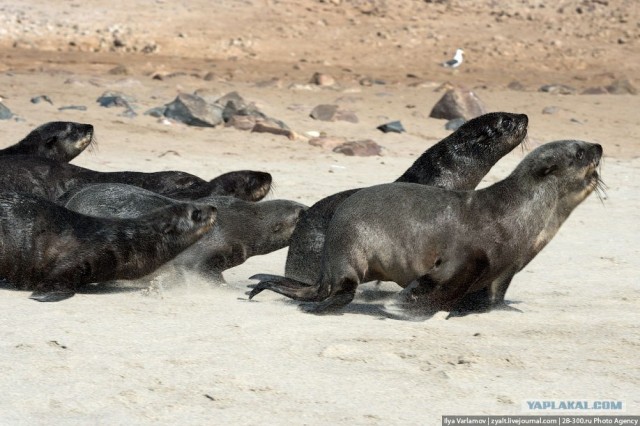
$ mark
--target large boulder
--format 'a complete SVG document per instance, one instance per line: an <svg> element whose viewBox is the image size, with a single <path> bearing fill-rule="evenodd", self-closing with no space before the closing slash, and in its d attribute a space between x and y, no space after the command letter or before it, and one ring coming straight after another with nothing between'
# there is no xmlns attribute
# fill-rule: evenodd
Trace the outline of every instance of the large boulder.
<svg viewBox="0 0 640 426"><path fill-rule="evenodd" d="M166 109L164 115L169 118L179 121L191 126L208 127L215 127L223 122L222 113L224 109L217 105L208 104L205 100L198 96L183 93L177 96L174 101L166 105Z"/></svg>
<svg viewBox="0 0 640 426"><path fill-rule="evenodd" d="M484 114L488 112L484 104L473 91L458 87L448 90L434 106L430 113L430 117L434 118L450 120L458 118L462 118L468 121L469 120Z"/></svg>

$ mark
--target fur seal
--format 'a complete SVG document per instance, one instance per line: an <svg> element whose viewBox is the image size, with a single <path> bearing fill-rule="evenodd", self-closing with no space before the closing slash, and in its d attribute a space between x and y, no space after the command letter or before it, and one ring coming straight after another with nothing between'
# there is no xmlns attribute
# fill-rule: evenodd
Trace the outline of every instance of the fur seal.
<svg viewBox="0 0 640 426"><path fill-rule="evenodd" d="M297 202L285 200L272 200L256 203L225 196L209 196L196 200L196 202L214 206L217 210L216 226L199 241L187 249L170 262L173 267L197 272L209 278L223 282L222 271L241 264L252 256L266 254L287 246L291 235L300 215L307 207ZM177 201L137 187L121 184L95 184L84 186L66 196L67 200L65 207L83 214L102 217L137 218L157 208L175 205Z"/></svg>
<svg viewBox="0 0 640 426"><path fill-rule="evenodd" d="M0 276L21 289L33 290L32 299L45 302L59 301L73 296L80 285L119 279L134 279L146 275L177 255L199 239L212 228L216 217L216 209L209 205L186 203L177 203L154 211L137 219L117 219L97 218L77 213L34 195L12 192L0 192Z"/></svg>
<svg viewBox="0 0 640 426"><path fill-rule="evenodd" d="M323 252L321 277L312 285L287 278L267 275L257 275L251 278L262 280L250 293L250 299L266 288L297 300L317 302L308 306L309 311L320 312L338 309L352 301L359 283L370 280L394 281L404 288L411 284L410 305L422 307L427 310L455 310L467 295L484 294L484 305L478 307L483 311L505 307L504 296L514 275L525 267L549 242L569 215L601 182L597 169L603 151L601 145L566 139L542 145L527 155L507 178L487 188L476 191L455 191L408 183L395 183L376 186L362 190L352 196L338 208L329 227Z"/></svg>
<svg viewBox="0 0 640 426"><path fill-rule="evenodd" d="M9 157L0 157L0 168L3 172L0 176L0 190L32 193L64 205L63 195L73 189L85 184L110 182L111 183L124 183L136 186L181 200L191 200L210 195L228 195L251 201L256 201L264 197L269 191L273 179L269 173L254 171L237 171L224 174L208 182L196 176L180 171L166 171L150 173L126 171L120 172L100 172L43 158L27 156L13 156Z"/></svg>
<svg viewBox="0 0 640 426"><path fill-rule="evenodd" d="M453 133L428 149L395 182L411 182L448 189L466 190L475 188L498 160L511 151L525 139L527 133L528 117L524 114L517 114L502 112L493 112L470 120ZM285 268L285 276L304 282L313 282L319 277L321 256L327 229L333 215L340 204L360 189L353 189L334 194L317 202L304 213L292 236Z"/></svg>
<svg viewBox="0 0 640 426"><path fill-rule="evenodd" d="M49 159L55 161L67 163L73 159L94 142L94 129L92 125L73 122L61 122L57 121L43 124L30 132L26 137L16 144L0 150L0 156L19 155L30 155Z"/></svg>

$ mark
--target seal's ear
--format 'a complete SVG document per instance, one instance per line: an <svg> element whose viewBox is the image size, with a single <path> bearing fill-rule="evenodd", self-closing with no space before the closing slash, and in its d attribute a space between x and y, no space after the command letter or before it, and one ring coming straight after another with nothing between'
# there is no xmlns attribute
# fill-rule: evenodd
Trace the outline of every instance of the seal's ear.
<svg viewBox="0 0 640 426"><path fill-rule="evenodd" d="M559 167L555 164L552 164L538 169L537 173L538 177L543 177L548 175L554 172Z"/></svg>

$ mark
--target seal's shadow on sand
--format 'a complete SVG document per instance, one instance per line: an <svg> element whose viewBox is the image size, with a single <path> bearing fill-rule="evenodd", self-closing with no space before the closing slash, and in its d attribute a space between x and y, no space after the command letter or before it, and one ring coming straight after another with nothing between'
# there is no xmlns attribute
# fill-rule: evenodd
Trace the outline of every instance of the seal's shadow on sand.
<svg viewBox="0 0 640 426"><path fill-rule="evenodd" d="M78 294L89 294L94 295L120 293L130 293L143 291L145 287L130 285L120 282L109 282L107 283L100 283L84 285L75 293ZM18 291L28 293L32 292L29 290L23 290L18 288L9 282L3 279L0 279L0 290L11 291Z"/></svg>
<svg viewBox="0 0 640 426"><path fill-rule="evenodd" d="M422 322L428 320L434 316L437 312L417 315L411 315L410 313L400 316L392 314L384 309L384 304L394 299L399 292L397 291L380 289L376 287L363 289L357 292L354 301L347 305L337 312L329 312L322 314L314 314L319 316L328 315L332 315L355 314L371 316L381 320L385 320L389 319L393 320L415 322ZM450 311L446 318L447 320L452 318L463 317L473 314L486 314L487 312L469 310L467 311ZM302 307L306 303L284 298L283 302L287 304ZM505 305L509 306L522 303L520 301L505 301ZM512 309L500 309L505 310L516 311L522 313L519 309L514 308ZM255 284L248 284L249 289L255 287ZM246 298L240 297L239 300L250 301Z"/></svg>

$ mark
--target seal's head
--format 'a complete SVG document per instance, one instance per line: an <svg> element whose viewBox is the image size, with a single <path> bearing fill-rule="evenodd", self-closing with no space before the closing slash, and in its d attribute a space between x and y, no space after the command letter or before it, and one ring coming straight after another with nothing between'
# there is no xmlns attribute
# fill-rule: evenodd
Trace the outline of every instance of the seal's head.
<svg viewBox="0 0 640 426"><path fill-rule="evenodd" d="M492 112L477 117L468 121L447 138L452 140L454 144L454 149L457 155L471 158L475 161L482 161L492 165L524 141L527 134L528 118L526 114L520 114L504 112Z"/></svg>
<svg viewBox="0 0 640 426"><path fill-rule="evenodd" d="M243 170L237 171L229 172L219 176L210 182L212 194L222 194L248 201L258 201L265 197L271 189L272 177L269 173L257 171Z"/></svg>
<svg viewBox="0 0 640 426"><path fill-rule="evenodd" d="M29 151L28 155L35 155L57 161L64 162L69 162L87 148L94 140L94 129L92 125L72 122L60 122L59 121L46 123L38 127L28 134L19 144Z"/></svg>
<svg viewBox="0 0 640 426"><path fill-rule="evenodd" d="M523 166L531 175L537 184L550 184L557 188L559 200L565 208L572 209L580 203L597 188L602 185L598 169L603 152L602 145L576 140L562 140L545 144L532 151L523 161Z"/></svg>
<svg viewBox="0 0 640 426"><path fill-rule="evenodd" d="M181 203L159 209L149 214L149 218L156 230L160 233L176 239L183 237L188 239L195 238L194 241L201 236L210 230L214 224L217 214L217 210L214 206L203 204Z"/></svg>

